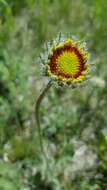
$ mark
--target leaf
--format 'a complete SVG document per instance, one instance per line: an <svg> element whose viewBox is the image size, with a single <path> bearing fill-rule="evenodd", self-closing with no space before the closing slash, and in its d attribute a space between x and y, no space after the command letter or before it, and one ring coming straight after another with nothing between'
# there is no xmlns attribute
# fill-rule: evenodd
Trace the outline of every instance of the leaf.
<svg viewBox="0 0 107 190"><path fill-rule="evenodd" d="M0 0L0 4L1 3L6 6L9 4L4 0Z"/></svg>
<svg viewBox="0 0 107 190"><path fill-rule="evenodd" d="M1 177L0 180L0 189L3 190L17 190L17 189L14 183L11 181L3 177Z"/></svg>

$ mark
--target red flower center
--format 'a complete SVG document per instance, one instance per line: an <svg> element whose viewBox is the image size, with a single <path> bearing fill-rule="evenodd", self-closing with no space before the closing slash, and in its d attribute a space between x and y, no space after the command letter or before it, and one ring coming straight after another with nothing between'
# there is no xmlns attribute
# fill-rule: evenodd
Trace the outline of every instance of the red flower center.
<svg viewBox="0 0 107 190"><path fill-rule="evenodd" d="M64 78L76 78L80 76L82 71L85 70L84 67L86 60L85 62L84 56L77 48L72 46L73 45L69 45L65 44L64 46L56 48L57 49L53 50L53 54L50 56L49 61L50 59L49 63L49 67L52 74L63 77ZM60 66L59 68L58 62L59 63L62 65L63 64L64 69L66 65L67 68L68 66L68 68L62 70ZM61 63L59 62L63 61L63 63ZM68 57L67 58L67 53L68 53ZM66 53L66 56L63 55L65 55ZM65 63L65 66L64 65Z"/></svg>

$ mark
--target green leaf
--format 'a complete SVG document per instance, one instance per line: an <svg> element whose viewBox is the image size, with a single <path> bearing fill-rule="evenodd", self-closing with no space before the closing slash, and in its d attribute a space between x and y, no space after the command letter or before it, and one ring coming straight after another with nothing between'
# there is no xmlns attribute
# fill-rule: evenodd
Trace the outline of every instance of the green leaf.
<svg viewBox="0 0 107 190"><path fill-rule="evenodd" d="M17 189L14 183L11 181L3 177L1 177L0 180L0 189L3 190L17 190Z"/></svg>

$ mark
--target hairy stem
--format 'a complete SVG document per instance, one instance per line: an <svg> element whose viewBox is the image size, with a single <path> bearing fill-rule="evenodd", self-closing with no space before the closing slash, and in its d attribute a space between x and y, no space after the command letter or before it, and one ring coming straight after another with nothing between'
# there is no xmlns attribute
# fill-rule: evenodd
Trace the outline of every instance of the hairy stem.
<svg viewBox="0 0 107 190"><path fill-rule="evenodd" d="M39 113L40 107L42 101L45 96L46 93L50 88L52 84L50 80L39 96L36 102L35 109L35 113L36 121L38 132L40 144L41 151L44 152L43 143L42 138L42 134L40 122L40 117Z"/></svg>

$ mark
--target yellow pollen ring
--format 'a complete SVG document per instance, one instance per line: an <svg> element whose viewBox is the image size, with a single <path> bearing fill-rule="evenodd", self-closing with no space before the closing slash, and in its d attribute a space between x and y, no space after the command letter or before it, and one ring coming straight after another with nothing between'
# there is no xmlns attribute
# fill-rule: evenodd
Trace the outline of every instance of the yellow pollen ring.
<svg viewBox="0 0 107 190"><path fill-rule="evenodd" d="M65 74L69 74L72 75L76 74L79 70L79 65L80 67L79 61L77 55L73 52L66 51L62 53L58 58L56 62L57 66L59 71Z"/></svg>

